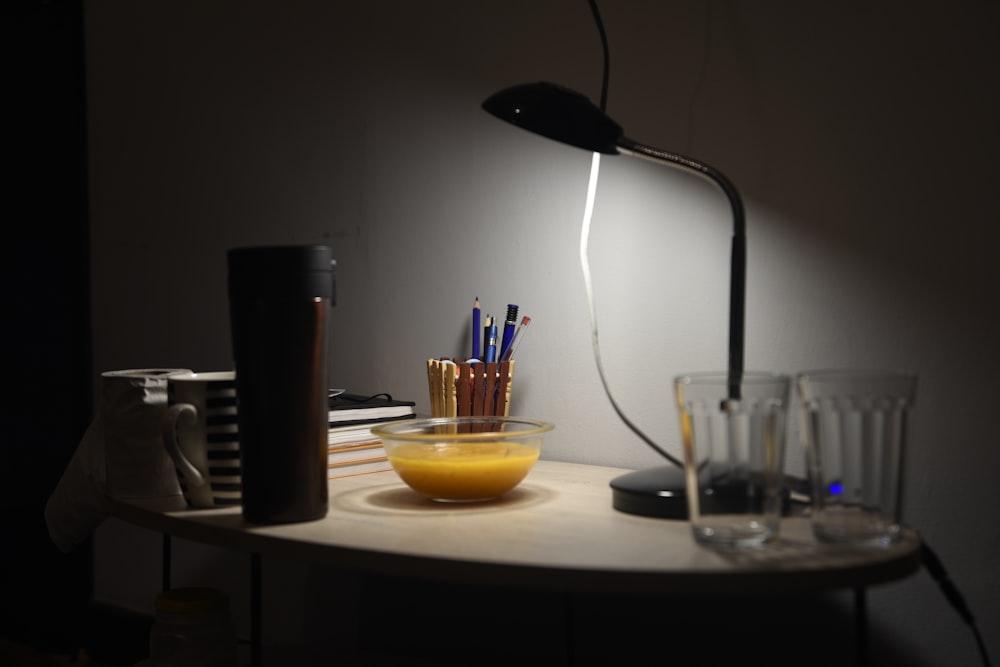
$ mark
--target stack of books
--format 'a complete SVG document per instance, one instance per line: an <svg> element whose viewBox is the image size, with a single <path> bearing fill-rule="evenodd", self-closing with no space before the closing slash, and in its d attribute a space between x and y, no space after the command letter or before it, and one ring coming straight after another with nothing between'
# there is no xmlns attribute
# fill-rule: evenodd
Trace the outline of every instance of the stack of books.
<svg viewBox="0 0 1000 667"><path fill-rule="evenodd" d="M377 424L396 420L411 419L415 417L415 401L395 400L389 394L365 395L342 393L329 398L328 463L328 475L330 479L365 473L391 470L382 442L370 430Z"/></svg>

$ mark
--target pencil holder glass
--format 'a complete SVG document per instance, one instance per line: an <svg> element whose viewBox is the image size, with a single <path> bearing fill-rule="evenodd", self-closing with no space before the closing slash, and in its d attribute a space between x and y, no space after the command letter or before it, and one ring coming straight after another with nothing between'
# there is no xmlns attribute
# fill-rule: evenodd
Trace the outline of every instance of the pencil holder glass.
<svg viewBox="0 0 1000 667"><path fill-rule="evenodd" d="M515 362L511 360L499 362L459 362L448 359L428 359L427 364L427 375L432 417L497 416L508 416L512 394Z"/></svg>

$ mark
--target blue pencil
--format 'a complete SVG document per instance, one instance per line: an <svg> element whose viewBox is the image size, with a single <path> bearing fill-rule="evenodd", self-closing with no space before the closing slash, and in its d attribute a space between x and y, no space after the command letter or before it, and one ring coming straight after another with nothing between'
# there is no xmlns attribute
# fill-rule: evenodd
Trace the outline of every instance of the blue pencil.
<svg viewBox="0 0 1000 667"><path fill-rule="evenodd" d="M472 315L472 352L469 358L478 358L482 351L481 342L481 335L482 331L480 317L481 313L478 295L475 300Z"/></svg>

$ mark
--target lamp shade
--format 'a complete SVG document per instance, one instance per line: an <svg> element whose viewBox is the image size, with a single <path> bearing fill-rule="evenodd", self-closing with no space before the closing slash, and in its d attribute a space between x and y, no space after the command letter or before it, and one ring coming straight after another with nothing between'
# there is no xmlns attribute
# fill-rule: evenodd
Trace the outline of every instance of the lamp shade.
<svg viewBox="0 0 1000 667"><path fill-rule="evenodd" d="M491 114L514 125L554 140L590 151L606 154L618 154L617 143L623 136L622 128L597 107L585 96L570 89L546 82L515 85L497 92L483 102L482 107Z"/></svg>

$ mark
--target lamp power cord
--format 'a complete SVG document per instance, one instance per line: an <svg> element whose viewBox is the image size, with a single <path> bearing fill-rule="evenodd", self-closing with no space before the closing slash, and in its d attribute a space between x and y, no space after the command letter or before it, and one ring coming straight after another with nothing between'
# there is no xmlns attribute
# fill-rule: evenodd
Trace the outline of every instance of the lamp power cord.
<svg viewBox="0 0 1000 667"><path fill-rule="evenodd" d="M921 559L922 564L941 589L946 599L972 631L984 667L991 667L991 662L984 641L976 623L974 616L957 587L951 579L938 555L934 552L923 536L918 534L920 539Z"/></svg>
<svg viewBox="0 0 1000 667"><path fill-rule="evenodd" d="M683 463L662 448L643 432L626 416L613 396L605 374L600 352L598 328L595 301L592 286L590 269L587 254L590 225L592 217L600 164L600 154L594 151L580 238L580 259L591 324L591 337L596 366L605 393L612 407L625 425L655 451L679 468L683 468Z"/></svg>
<svg viewBox="0 0 1000 667"><path fill-rule="evenodd" d="M663 449L634 424L624 413L612 393L604 371L600 350L596 310L591 281L591 274L588 259L588 246L590 225L592 217L600 164L600 153L595 152L593 156L580 240L580 259L590 318L592 344L596 366L607 399L618 416L629 429L655 451L674 465L683 469L683 462ZM602 43L603 70L599 110L606 111L609 82L610 63L608 42L605 29L595 0L588 1Z"/></svg>

